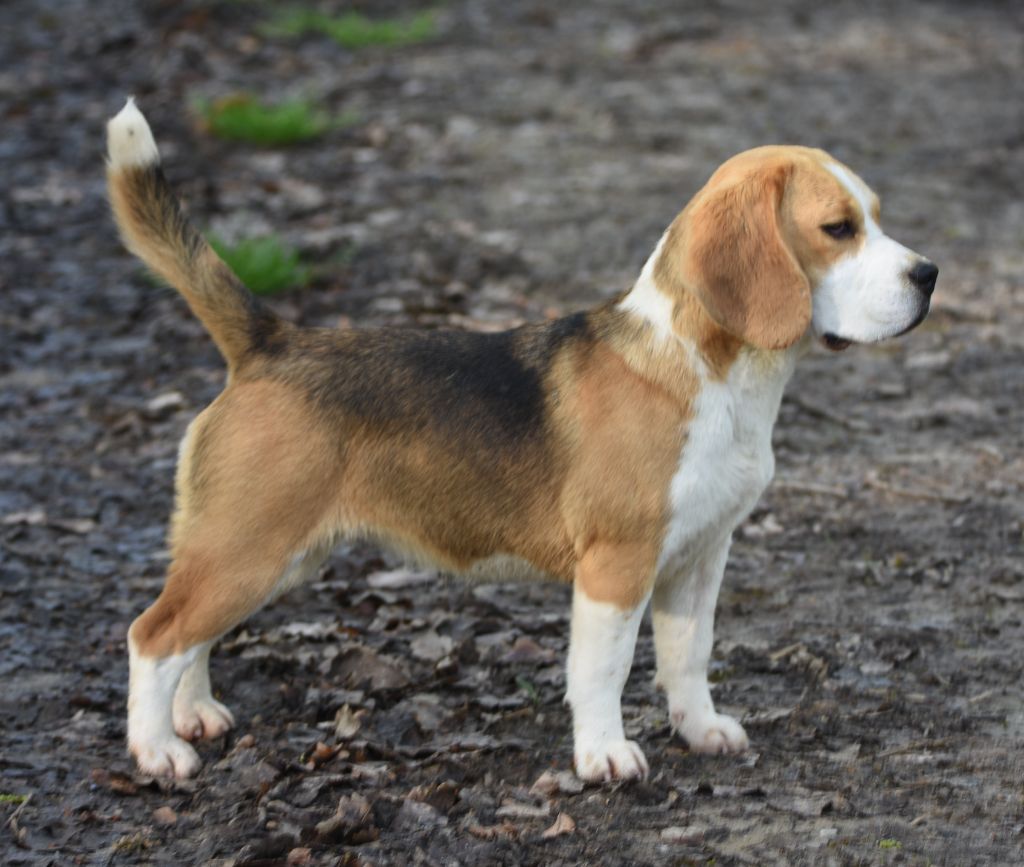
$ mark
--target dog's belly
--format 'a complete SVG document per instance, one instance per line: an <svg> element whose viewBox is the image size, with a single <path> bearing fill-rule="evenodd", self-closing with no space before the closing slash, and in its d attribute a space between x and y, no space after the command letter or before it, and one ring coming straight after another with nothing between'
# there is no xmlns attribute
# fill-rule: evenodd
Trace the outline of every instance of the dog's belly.
<svg viewBox="0 0 1024 867"><path fill-rule="evenodd" d="M461 577L480 583L500 582L547 581L558 580L557 576L552 575L523 558L508 554L497 554L475 561L468 569L460 573Z"/></svg>

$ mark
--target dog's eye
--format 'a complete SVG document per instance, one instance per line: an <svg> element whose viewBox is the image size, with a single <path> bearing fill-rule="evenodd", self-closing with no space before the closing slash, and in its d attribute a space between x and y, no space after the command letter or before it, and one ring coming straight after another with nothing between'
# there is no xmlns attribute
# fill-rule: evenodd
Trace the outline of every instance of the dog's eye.
<svg viewBox="0 0 1024 867"><path fill-rule="evenodd" d="M852 238L855 232L854 226L850 220L844 220L839 222L821 225L821 229L833 239L842 240Z"/></svg>

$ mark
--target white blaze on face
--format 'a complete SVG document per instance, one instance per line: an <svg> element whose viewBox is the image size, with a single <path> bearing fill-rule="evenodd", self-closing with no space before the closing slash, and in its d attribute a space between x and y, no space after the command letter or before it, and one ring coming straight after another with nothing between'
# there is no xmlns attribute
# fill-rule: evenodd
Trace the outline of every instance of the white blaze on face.
<svg viewBox="0 0 1024 867"><path fill-rule="evenodd" d="M812 326L818 335L829 335L855 342L873 342L897 335L913 326L927 310L927 299L909 281L908 272L921 257L884 234L872 216L868 192L865 186L842 166L832 163L826 167L851 194L863 213L865 238L862 246L856 251L840 259L828 270L814 294Z"/></svg>

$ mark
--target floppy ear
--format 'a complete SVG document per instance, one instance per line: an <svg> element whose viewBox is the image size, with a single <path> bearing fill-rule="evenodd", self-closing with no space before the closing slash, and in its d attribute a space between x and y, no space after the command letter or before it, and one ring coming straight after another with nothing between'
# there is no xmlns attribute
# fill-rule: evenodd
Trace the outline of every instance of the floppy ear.
<svg viewBox="0 0 1024 867"><path fill-rule="evenodd" d="M659 287L678 298L680 292L691 292L710 316L723 330L758 348L776 350L793 345L807 330L811 316L811 294L809 282L782 235L779 215L791 167L777 166L744 175L737 180L716 185L713 178L672 226L654 273Z"/></svg>

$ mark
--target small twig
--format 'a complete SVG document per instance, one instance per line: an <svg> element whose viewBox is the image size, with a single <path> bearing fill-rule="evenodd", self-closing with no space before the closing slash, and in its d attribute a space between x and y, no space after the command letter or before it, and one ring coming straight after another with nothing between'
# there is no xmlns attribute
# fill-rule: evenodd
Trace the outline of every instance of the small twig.
<svg viewBox="0 0 1024 867"><path fill-rule="evenodd" d="M997 690L995 689L990 689L968 699L967 700L967 704L973 704L981 702L996 694Z"/></svg>
<svg viewBox="0 0 1024 867"><path fill-rule="evenodd" d="M861 419L847 418L830 409L808 401L795 395L786 395L785 400L811 416L829 421L849 430L860 432L870 432L874 430L873 426Z"/></svg>
<svg viewBox="0 0 1024 867"><path fill-rule="evenodd" d="M770 654L769 659L774 662L778 661L787 657L805 647L802 643L798 642L787 646Z"/></svg>
<svg viewBox="0 0 1024 867"><path fill-rule="evenodd" d="M774 482L773 487L780 490L829 496L845 499L851 494L844 488L808 482L804 482L793 480L779 479Z"/></svg>
<svg viewBox="0 0 1024 867"><path fill-rule="evenodd" d="M960 505L969 501L969 497L934 492L921 489L900 487L881 480L875 472L869 472L865 479L865 485L896 496L912 499L939 502L952 505Z"/></svg>
<svg viewBox="0 0 1024 867"><path fill-rule="evenodd" d="M7 825L13 835L16 845L26 849L30 848L27 841L27 829L19 827L18 820L21 814L30 802L32 798L31 792L16 808L8 820Z"/></svg>
<svg viewBox="0 0 1024 867"><path fill-rule="evenodd" d="M947 746L948 741L944 739L932 739L912 742L903 746L890 749L875 754L872 758L884 758L897 755L938 748L942 748Z"/></svg>

